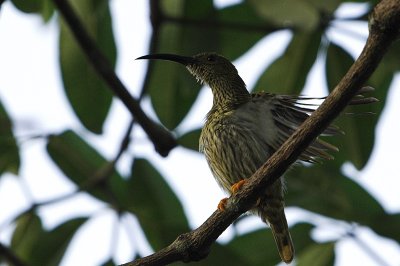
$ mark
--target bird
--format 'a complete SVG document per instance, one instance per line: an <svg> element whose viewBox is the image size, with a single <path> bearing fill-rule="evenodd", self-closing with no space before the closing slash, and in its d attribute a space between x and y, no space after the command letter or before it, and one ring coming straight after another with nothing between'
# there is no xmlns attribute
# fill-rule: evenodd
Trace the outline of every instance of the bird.
<svg viewBox="0 0 400 266"><path fill-rule="evenodd" d="M316 108L315 100L321 100L325 97L318 98L302 96L282 95L265 92L250 93L234 65L223 56L213 52L205 52L192 56L185 56L173 54L152 54L139 57L136 59L161 60L167 60L182 64L201 84L205 84L211 88L213 99L211 110L207 113L204 125L202 129L199 141L199 150L204 154L213 175L222 189L229 194L237 192L246 181L283 143L310 115ZM281 176L275 183L267 187L250 212L259 216L271 229L281 260L288 264L293 260L295 251L284 210L284 199L285 181ZM318 137L299 157L299 161L314 163L322 159L332 159L330 152L339 150L334 146ZM321 135L337 135L342 130L331 124ZM360 104L374 102L375 98L365 98L360 94L354 99L353 104ZM227 199L222 199L217 208L223 211ZM361 93L370 91L372 87L366 87L360 90Z"/></svg>

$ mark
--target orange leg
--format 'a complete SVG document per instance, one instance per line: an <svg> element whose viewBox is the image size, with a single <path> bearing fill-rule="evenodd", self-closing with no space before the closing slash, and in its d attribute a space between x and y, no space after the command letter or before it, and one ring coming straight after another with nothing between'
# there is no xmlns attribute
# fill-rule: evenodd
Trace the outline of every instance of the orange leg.
<svg viewBox="0 0 400 266"><path fill-rule="evenodd" d="M243 185L248 181L244 179L243 179L238 182L234 184L231 186L231 190L232 194L233 194L240 190ZM222 199L221 199L218 205L218 210L223 211L225 210L228 198L224 198Z"/></svg>
<svg viewBox="0 0 400 266"><path fill-rule="evenodd" d="M243 179L239 181L231 186L231 190L232 194L233 194L240 190L241 188L247 181L246 179Z"/></svg>
<svg viewBox="0 0 400 266"><path fill-rule="evenodd" d="M217 207L219 209L217 210L224 211L225 209L228 198L224 198L222 199L221 199Z"/></svg>

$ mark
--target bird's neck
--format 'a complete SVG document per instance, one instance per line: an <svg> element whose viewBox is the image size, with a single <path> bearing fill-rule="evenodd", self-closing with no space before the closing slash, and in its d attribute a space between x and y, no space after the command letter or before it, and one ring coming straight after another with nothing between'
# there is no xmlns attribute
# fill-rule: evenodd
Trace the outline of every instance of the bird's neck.
<svg viewBox="0 0 400 266"><path fill-rule="evenodd" d="M213 110L228 111L233 110L242 104L249 101L251 98L250 93L247 91L246 86L240 76L233 77L235 78L230 77L226 79L221 78L217 81L210 84L209 85L212 91L213 95Z"/></svg>

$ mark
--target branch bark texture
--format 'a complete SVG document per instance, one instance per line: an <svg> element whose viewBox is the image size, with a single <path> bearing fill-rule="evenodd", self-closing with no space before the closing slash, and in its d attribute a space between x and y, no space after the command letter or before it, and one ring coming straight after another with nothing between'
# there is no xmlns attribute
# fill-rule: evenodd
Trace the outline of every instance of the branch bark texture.
<svg viewBox="0 0 400 266"><path fill-rule="evenodd" d="M365 46L359 57L345 75L337 86L321 105L267 161L248 181L237 193L230 197L223 212L217 210L199 227L191 232L180 235L176 240L167 247L149 256L124 264L124 266L149 265L165 265L177 261L187 262L200 260L207 256L211 246L223 231L236 219L254 205L266 186L270 185L281 176L307 147L339 114L346 106L374 71L391 43L399 37L400 17L400 2L396 0L382 0L374 9L370 17L370 33Z"/></svg>
<svg viewBox="0 0 400 266"><path fill-rule="evenodd" d="M170 132L160 125L156 123L147 116L141 108L138 100L132 97L127 89L118 77L105 56L104 56L86 30L67 0L52 0L64 18L82 49L85 53L89 61L100 76L105 81L116 96L120 99L135 118L135 121L141 126L153 143L157 152L163 156L167 156L170 150L177 146L177 142Z"/></svg>

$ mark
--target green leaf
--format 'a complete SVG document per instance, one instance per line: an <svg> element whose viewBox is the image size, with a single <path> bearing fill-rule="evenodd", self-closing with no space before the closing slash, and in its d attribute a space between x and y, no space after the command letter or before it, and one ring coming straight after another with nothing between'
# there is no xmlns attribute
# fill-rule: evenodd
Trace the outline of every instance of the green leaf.
<svg viewBox="0 0 400 266"><path fill-rule="evenodd" d="M54 5L52 1L47 0L43 0L42 8L41 11L41 15L44 21L47 22L48 22L54 13Z"/></svg>
<svg viewBox="0 0 400 266"><path fill-rule="evenodd" d="M42 8L45 3L49 1L47 0L37 0L33 1L19 0L11 0L11 1L16 8L23 12L28 13L41 13Z"/></svg>
<svg viewBox="0 0 400 266"><path fill-rule="evenodd" d="M392 214L376 215L373 221L369 225L371 229L372 229L378 234L385 237L393 239L400 243L400 232L399 228L400 220L400 213L395 213L397 214Z"/></svg>
<svg viewBox="0 0 400 266"><path fill-rule="evenodd" d="M16 221L16 227L12 237L11 244L11 249L15 252L17 256L24 260L28 261L34 256L33 251L34 246L38 244L37 240L44 234L41 221L39 217L35 214L30 212L19 217Z"/></svg>
<svg viewBox="0 0 400 266"><path fill-rule="evenodd" d="M377 200L358 184L352 180L344 176L336 166L327 162L319 165L314 165L310 167L298 166L287 172L286 177L288 181L288 192L285 198L288 206L296 206L333 218L368 225L374 222L375 217L386 214Z"/></svg>
<svg viewBox="0 0 400 266"><path fill-rule="evenodd" d="M58 135L50 136L47 146L47 150L51 158L69 179L76 184L79 188L87 191L94 196L112 205L120 207L127 201L126 196L126 182L115 170L112 164L103 157L90 145L73 131L66 131Z"/></svg>
<svg viewBox="0 0 400 266"><path fill-rule="evenodd" d="M200 84L196 84L195 80L182 66L175 63L167 62L149 61L149 71L146 90L150 95L153 107L160 121L169 129L173 129L179 124L189 111L193 103L196 99L200 89ZM211 42L208 40L217 40L217 30L198 26L194 23L186 23L182 22L170 23L163 22L158 30L153 31L152 41L156 41L156 49L150 53L171 53L183 55L192 55L209 50L214 52L218 46L216 42ZM206 18L212 20L215 15L215 10L211 0L203 1L198 1L192 0L186 1L174 0L172 1L161 1L164 13L175 18L185 18L200 21Z"/></svg>
<svg viewBox="0 0 400 266"><path fill-rule="evenodd" d="M179 137L177 140L179 144L180 145L184 147L195 151L199 151L199 140L201 132L201 128L200 128L188 132Z"/></svg>
<svg viewBox="0 0 400 266"><path fill-rule="evenodd" d="M112 95L104 82L98 75L88 61L65 22L61 21L61 29L59 42L60 48L60 60L62 76L65 92L72 107L75 113L84 126L92 132L100 134L111 104L112 99ZM100 1L94 0L87 1L73 0L71 3L83 22L86 29L113 66L115 65L116 55L116 49L113 36L109 6L109 2L104 0Z"/></svg>
<svg viewBox="0 0 400 266"><path fill-rule="evenodd" d="M274 240L272 234L270 230L262 229L243 235L239 236L235 238L230 242L228 246L236 253L241 255L246 261L245 265L273 265L277 264L280 260L279 254Z"/></svg>
<svg viewBox="0 0 400 266"><path fill-rule="evenodd" d="M54 13L54 6L52 1L50 0L27 0L29 1L23 0L11 0L11 1L16 8L25 13L32 14L32 13L36 13L42 16L42 19L46 22L48 22Z"/></svg>
<svg viewBox="0 0 400 266"><path fill-rule="evenodd" d="M175 128L182 120L190 109L198 94L200 89L200 85L196 84L195 80L183 67L171 62L149 62L152 64L149 82L148 89L153 107L158 117L164 126L171 130ZM165 27L163 32L166 33L167 27ZM169 30L173 30L171 27Z"/></svg>
<svg viewBox="0 0 400 266"><path fill-rule="evenodd" d="M128 188L130 192L131 202L130 209L137 217L150 243L156 251L170 244L179 235L189 230L188 222L185 215L181 204L177 197L161 175L157 171L149 162L143 159L135 159L132 169L132 176L128 181Z"/></svg>
<svg viewBox="0 0 400 266"><path fill-rule="evenodd" d="M12 130L12 123L4 107L0 101L0 177L3 172L8 172L13 173L17 175L19 170L20 165L20 161L19 150L15 139Z"/></svg>
<svg viewBox="0 0 400 266"><path fill-rule="evenodd" d="M295 252L300 253L304 250L310 245L311 245L315 244L314 240L311 237L311 230L315 227L311 224L305 223L299 223L288 229L292 232L291 233L293 243L294 243L295 248Z"/></svg>
<svg viewBox="0 0 400 266"><path fill-rule="evenodd" d="M88 218L76 218L68 221L58 226L50 231L44 231L40 218L36 214L28 213L19 218L17 221L17 225L12 238L11 247L18 257L34 266L38 265L59 265L60 262L68 246L70 241L78 229Z"/></svg>
<svg viewBox="0 0 400 266"><path fill-rule="evenodd" d="M387 52L385 53L381 63L379 67L383 66L386 68L387 68L393 72L396 71L400 70L400 63L398 59L398 56L400 52L400 43L398 42L394 42L389 48Z"/></svg>
<svg viewBox="0 0 400 266"><path fill-rule="evenodd" d="M317 57L321 39L321 31L318 30L310 33L299 32L294 35L284 54L271 64L260 77L255 86L254 91L263 91L263 90L274 93L287 94L300 94L300 93L304 86L307 76Z"/></svg>
<svg viewBox="0 0 400 266"><path fill-rule="evenodd" d="M288 188L288 192L285 197L287 206L297 206L316 213L329 217L367 226L373 230L378 234L395 240L400 243L400 231L399 226L400 218L400 214L390 214L386 213L378 201L362 187L352 180L343 175L340 170L332 164L327 163L320 165L315 165L311 167L296 167L286 173Z"/></svg>
<svg viewBox="0 0 400 266"><path fill-rule="evenodd" d="M334 265L335 257L334 249L335 245L335 242L327 242L329 243L315 244L314 244L310 246L300 254L299 255L296 261L298 266L305 266L312 265L319 266Z"/></svg>
<svg viewBox="0 0 400 266"><path fill-rule="evenodd" d="M246 52L258 41L269 33L268 26L254 11L251 7L248 2L243 2L238 4L234 5L218 10L218 18L217 22L220 26L218 32L219 41L220 45L219 52L231 60L234 60Z"/></svg>
<svg viewBox="0 0 400 266"><path fill-rule="evenodd" d="M310 4L316 9L317 9L320 15L321 16L325 15L325 16L329 15L329 16L333 14L343 1L341 0L319 1L321 0L304 0L304 2L306 2Z"/></svg>
<svg viewBox="0 0 400 266"><path fill-rule="evenodd" d="M378 98L381 102L359 106L351 106L347 107L344 113L350 113L349 115L341 114L334 123L338 126L345 132L345 136L338 136L333 138L329 138L329 142L340 148L340 153L335 154L335 162L338 166L342 165L345 161L351 161L357 169L362 169L367 163L373 148L375 140L375 128L381 113L385 100L388 88L394 75L384 67L386 66L380 65L367 84L378 89L369 95ZM326 66L326 72L328 87L332 91L351 66L354 60L343 48L331 43L327 51ZM373 113L373 115L362 115L366 113Z"/></svg>
<svg viewBox="0 0 400 266"><path fill-rule="evenodd" d="M327 50L326 65L326 75L328 88L332 91L350 68L354 61L353 57L342 48L334 43L330 43L330 44Z"/></svg>
<svg viewBox="0 0 400 266"><path fill-rule="evenodd" d="M246 263L241 265L275 265L281 261L274 239L270 230L262 229L242 235L236 237L229 243L228 247L237 254L241 256ZM296 224L294 227L290 228L291 235L295 246L296 252L302 251L306 247L314 242L310 239L310 231L313 227L309 224Z"/></svg>
<svg viewBox="0 0 400 266"><path fill-rule="evenodd" d="M267 21L273 23L277 26L284 27L290 27L299 29L309 31L316 29L319 23L319 13L317 9L311 4L307 1L301 0L266 0L262 1L254 0L249 0L249 3L253 5L254 10L262 17Z"/></svg>
<svg viewBox="0 0 400 266"><path fill-rule="evenodd" d="M256 16L247 3L243 3L216 11L211 0L203 1L187 0L189 1L172 0L170 1L161 1L163 12L172 19L165 21L161 21L160 27L153 31L152 43L156 44L152 48L151 53L171 53L185 55L193 55L201 52L214 51L222 54L232 60L244 53L268 32L259 30L248 30L248 26L265 26L264 22ZM151 61L149 67L146 85L146 90L150 95L153 107L159 119L167 128L172 129L176 128L188 112L196 99L201 86L195 83L195 79L180 66L174 63ZM244 24L243 28L231 25Z"/></svg>
<svg viewBox="0 0 400 266"><path fill-rule="evenodd" d="M33 248L33 257L29 258L35 263L32 265L46 265L50 266L52 265L56 266L60 264L61 259L62 259L69 244L74 235L83 223L87 221L87 218L76 218L67 221L50 231L45 231L43 235L42 233L39 237Z"/></svg>

